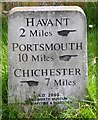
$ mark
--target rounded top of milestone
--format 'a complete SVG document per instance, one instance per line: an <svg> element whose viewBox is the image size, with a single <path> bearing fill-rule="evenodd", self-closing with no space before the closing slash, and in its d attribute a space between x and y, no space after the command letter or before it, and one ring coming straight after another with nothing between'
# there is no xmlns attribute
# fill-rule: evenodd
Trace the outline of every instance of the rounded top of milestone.
<svg viewBox="0 0 98 120"><path fill-rule="evenodd" d="M85 15L85 14L81 7L77 6L42 6L38 7L40 6L37 6L33 7L17 7L13 8L9 11L9 15L14 14L16 12L24 12L22 11L26 12L29 11L35 11L33 12L40 11L77 11Z"/></svg>

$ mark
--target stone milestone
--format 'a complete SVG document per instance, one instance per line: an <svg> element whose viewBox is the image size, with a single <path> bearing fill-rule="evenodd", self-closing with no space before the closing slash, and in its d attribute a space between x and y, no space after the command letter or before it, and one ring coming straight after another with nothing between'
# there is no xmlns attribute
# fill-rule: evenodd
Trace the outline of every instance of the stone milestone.
<svg viewBox="0 0 98 120"><path fill-rule="evenodd" d="M23 103L29 100L35 104L35 105L40 104L45 104L52 105L55 103L61 103L68 100L68 98L75 98L79 100L84 99L87 80L87 38L86 23L86 19L85 15L83 11L80 7L74 6L49 6L47 7L18 7L14 8L9 12L8 23L8 49L9 71L9 78L8 82L9 96L9 103L13 103L16 101Z"/></svg>

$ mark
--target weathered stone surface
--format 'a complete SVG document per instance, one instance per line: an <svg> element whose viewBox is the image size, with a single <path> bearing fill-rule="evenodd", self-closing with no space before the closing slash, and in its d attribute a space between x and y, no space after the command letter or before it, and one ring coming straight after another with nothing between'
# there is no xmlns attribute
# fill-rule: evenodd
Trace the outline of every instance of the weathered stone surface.
<svg viewBox="0 0 98 120"><path fill-rule="evenodd" d="M84 13L81 8L74 6L75 7L69 6L71 7L65 6L59 6L55 7L20 7L12 9L9 14L8 25L8 48L9 54L8 52L9 58L9 79L8 83L9 89L9 102L15 102L15 100L22 102L29 100L34 101L35 104L42 103L51 105L56 102L61 102L65 100L67 101L70 97L74 97L80 100L84 98L87 79L87 46L86 23L86 19Z"/></svg>

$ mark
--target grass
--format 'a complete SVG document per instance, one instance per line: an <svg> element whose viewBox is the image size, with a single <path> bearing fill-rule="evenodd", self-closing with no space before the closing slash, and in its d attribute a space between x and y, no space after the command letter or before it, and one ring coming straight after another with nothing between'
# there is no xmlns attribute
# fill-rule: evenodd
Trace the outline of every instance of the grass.
<svg viewBox="0 0 98 120"><path fill-rule="evenodd" d="M90 20L90 8L92 7L90 3L90 7L86 6L85 10L87 9L86 13L89 18L88 25L91 24L94 26L91 30L88 26L88 78L87 93L86 100L81 102L78 102L79 106L79 107L75 109L76 108L71 107L70 104L67 103L68 107L68 109L64 110L57 110L55 106L39 106L35 108L34 105L29 104L29 108L26 113L24 110L28 109L26 107L24 108L22 104L17 102L14 104L13 105L7 104L7 90L8 72L8 51L7 47L8 43L7 36L7 18L6 16L2 16L2 87L3 85L2 90L2 120L6 120L8 117L9 119L13 118L16 120L19 118L32 118L32 120L36 119L36 118L40 120L46 118L44 119L54 120L58 120L68 118L77 118L82 120L87 119L85 120L92 118L96 118L98 117L96 113L97 112L97 108L96 91L96 63L95 59L96 55L95 56L96 42L96 32L95 23L93 17L91 17L91 21ZM93 18L93 22L90 22L92 21Z"/></svg>

